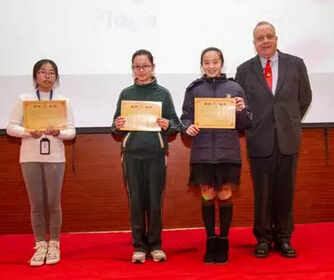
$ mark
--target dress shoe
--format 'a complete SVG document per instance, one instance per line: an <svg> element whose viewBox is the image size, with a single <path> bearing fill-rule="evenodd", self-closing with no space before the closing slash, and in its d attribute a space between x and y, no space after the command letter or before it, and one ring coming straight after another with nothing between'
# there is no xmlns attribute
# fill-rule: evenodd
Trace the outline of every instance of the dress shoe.
<svg viewBox="0 0 334 280"><path fill-rule="evenodd" d="M255 256L259 258L264 258L268 256L269 255L270 245L267 243L257 243L259 244L255 247L254 254Z"/></svg>
<svg viewBox="0 0 334 280"><path fill-rule="evenodd" d="M293 249L289 242L276 242L275 245L275 250L276 250L280 251L281 255L281 256L289 258L295 258L297 255L296 251Z"/></svg>

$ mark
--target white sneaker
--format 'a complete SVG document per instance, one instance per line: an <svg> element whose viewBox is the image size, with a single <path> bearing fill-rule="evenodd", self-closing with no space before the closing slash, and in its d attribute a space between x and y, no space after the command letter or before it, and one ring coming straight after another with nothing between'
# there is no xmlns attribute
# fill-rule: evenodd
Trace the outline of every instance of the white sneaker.
<svg viewBox="0 0 334 280"><path fill-rule="evenodd" d="M53 240L51 241L49 241L48 249L47 251L46 258L46 262L45 262L47 265L54 264L58 263L60 260L60 246L59 241Z"/></svg>
<svg viewBox="0 0 334 280"><path fill-rule="evenodd" d="M143 263L145 262L146 254L145 252L139 251L135 251L132 256L132 262L135 263L139 263L137 264Z"/></svg>
<svg viewBox="0 0 334 280"><path fill-rule="evenodd" d="M40 242L36 242L34 249L36 250L29 262L30 264L30 266L39 266L43 265L46 257L48 245L46 241L38 241Z"/></svg>
<svg viewBox="0 0 334 280"><path fill-rule="evenodd" d="M150 253L152 257L155 262L159 262L166 261L166 254L161 250L154 250L150 252Z"/></svg>

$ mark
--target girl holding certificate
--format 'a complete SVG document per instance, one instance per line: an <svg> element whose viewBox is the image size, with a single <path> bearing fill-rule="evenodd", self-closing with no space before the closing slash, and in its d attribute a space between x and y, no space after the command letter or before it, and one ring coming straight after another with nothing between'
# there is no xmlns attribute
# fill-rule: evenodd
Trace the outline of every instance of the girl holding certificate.
<svg viewBox="0 0 334 280"><path fill-rule="evenodd" d="M137 50L132 57L132 67L134 78L134 84L122 90L118 102L111 129L113 133L124 136L121 147L122 155L122 164L129 201L131 221L132 236L134 251L132 258L132 263L144 263L147 255L151 256L155 262L166 261L166 256L161 247L162 217L162 199L165 182L167 160L166 155L168 148L168 135L175 134L179 131L180 125L169 91L158 84L153 72L155 67L152 54L146 50Z"/></svg>
<svg viewBox="0 0 334 280"><path fill-rule="evenodd" d="M31 208L31 222L35 240L35 252L30 261L30 266L40 266L44 264L57 264L60 260L60 251L59 240L62 222L61 197L61 193L65 168L65 153L63 140L73 139L76 134L69 100L55 93L54 88L59 81L58 67L52 60L44 59L39 61L34 65L33 72L33 77L36 91L21 95L12 112L7 128L7 133L11 136L21 138L20 158L21 168ZM47 101L60 101L65 102L65 128L61 129L51 126L44 129L36 130L27 129L24 124L28 117L25 113L23 104L27 104L31 101L38 102ZM48 220L49 228L45 227ZM30 114L29 118L33 118ZM34 122L38 122L37 118Z"/></svg>
<svg viewBox="0 0 334 280"><path fill-rule="evenodd" d="M204 50L201 55L201 65L204 75L190 84L186 90L182 110L181 120L184 134L191 138L190 171L190 183L201 188L202 196L202 215L207 235L206 250L204 257L204 262L211 263L224 264L228 262L228 252L229 248L228 235L233 213L232 194L232 188L239 186L241 165L241 157L238 130L244 129L250 125L251 116L245 105L244 91L238 84L226 78L222 71L224 61L222 52L216 48L211 47ZM218 201L220 233L216 236L215 227L215 206ZM201 101L208 107L207 111L202 110L200 115L196 110L200 111L196 106L195 102ZM220 119L222 124L227 123L229 127L219 126ZM229 104L233 104L225 107L224 103ZM214 100L221 100L217 104ZM212 124L208 123L212 118Z"/></svg>

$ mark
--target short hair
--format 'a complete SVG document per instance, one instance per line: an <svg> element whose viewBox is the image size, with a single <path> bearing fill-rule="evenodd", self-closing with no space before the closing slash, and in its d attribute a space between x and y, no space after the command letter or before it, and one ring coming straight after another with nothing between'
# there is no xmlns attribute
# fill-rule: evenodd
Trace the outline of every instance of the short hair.
<svg viewBox="0 0 334 280"><path fill-rule="evenodd" d="M255 27L253 30L253 39L255 36L254 37L255 33L255 30L259 27L264 25L268 25L272 27L274 30L276 36L276 31L274 26L269 22L265 21L260 21Z"/></svg>

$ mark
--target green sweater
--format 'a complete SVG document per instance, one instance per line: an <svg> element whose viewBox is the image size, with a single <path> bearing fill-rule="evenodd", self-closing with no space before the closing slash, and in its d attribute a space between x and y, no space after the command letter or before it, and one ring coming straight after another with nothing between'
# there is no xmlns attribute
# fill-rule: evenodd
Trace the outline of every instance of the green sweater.
<svg viewBox="0 0 334 280"><path fill-rule="evenodd" d="M159 155L165 155L168 149L168 141L167 136L171 134L176 134L180 129L180 122L175 111L171 95L167 89L157 84L156 78L150 84L141 85L134 83L133 85L123 89L118 99L116 111L114 115L113 122L111 127L112 133L119 135L123 135L123 139L121 149L123 153L128 153L139 158L148 158L155 157ZM158 101L162 102L162 118L169 120L169 128L165 131L161 130L161 132L137 131L121 131L116 129L115 122L116 118L121 115L121 104L122 100L145 101Z"/></svg>

